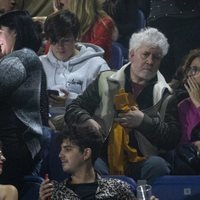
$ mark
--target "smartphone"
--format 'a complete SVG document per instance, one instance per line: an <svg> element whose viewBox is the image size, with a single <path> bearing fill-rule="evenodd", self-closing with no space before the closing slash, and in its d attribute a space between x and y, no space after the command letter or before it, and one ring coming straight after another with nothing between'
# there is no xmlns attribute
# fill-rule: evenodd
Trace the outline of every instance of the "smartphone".
<svg viewBox="0 0 200 200"><path fill-rule="evenodd" d="M48 89L47 91L49 96L52 95L60 96L59 95L59 94L58 90L54 90Z"/></svg>

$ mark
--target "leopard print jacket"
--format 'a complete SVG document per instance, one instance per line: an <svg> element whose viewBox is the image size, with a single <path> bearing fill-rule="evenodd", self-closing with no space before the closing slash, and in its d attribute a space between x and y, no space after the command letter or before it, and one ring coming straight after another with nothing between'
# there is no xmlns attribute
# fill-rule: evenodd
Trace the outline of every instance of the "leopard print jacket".
<svg viewBox="0 0 200 200"><path fill-rule="evenodd" d="M131 191L130 187L127 183L122 181L118 179L110 178L101 178L98 174L97 179L98 186L97 189L95 199L102 200L112 200L110 199L117 200L136 200L134 193ZM76 194L70 189L66 187L68 180L64 180L64 181L60 183L56 182L53 183L55 188L51 197L51 200L80 200L79 196Z"/></svg>

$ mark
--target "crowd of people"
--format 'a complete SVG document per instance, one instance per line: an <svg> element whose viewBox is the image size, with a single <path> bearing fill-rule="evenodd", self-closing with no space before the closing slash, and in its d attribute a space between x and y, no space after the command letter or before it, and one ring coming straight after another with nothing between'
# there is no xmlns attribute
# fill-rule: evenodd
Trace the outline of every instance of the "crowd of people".
<svg viewBox="0 0 200 200"><path fill-rule="evenodd" d="M147 26L139 30L132 21L137 21L137 12L141 4L139 0L132 4L128 4L120 0L52 0L52 7L55 11L44 18L40 28L28 11L16 9L17 0L0 1L0 110L1 114L0 123L0 199L20 199L24 185L24 175L40 176L42 166L44 158L44 148L52 134L56 135L60 148L59 156L63 171L70 175L62 182L47 179L42 182L38 196L41 200L54 199L136 199L135 195L128 184L118 179L103 177L101 175L124 175L132 178L136 181L145 180L151 185L157 177L168 175L200 175L200 42L198 38L200 11L200 3L195 0L176 0L164 1L152 0L145 9L150 16L146 16ZM113 70L110 61L112 54L112 41L117 41L127 52L128 62L118 70ZM44 44L44 51L40 50ZM152 200L157 198L152 196Z"/></svg>

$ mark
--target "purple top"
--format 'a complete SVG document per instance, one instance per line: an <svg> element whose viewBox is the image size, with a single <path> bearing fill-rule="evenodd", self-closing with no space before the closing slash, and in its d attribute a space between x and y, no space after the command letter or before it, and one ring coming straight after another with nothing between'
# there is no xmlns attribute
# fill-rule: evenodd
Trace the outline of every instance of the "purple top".
<svg viewBox="0 0 200 200"><path fill-rule="evenodd" d="M200 107L197 108L192 102L190 98L187 98L183 100L178 104L179 117L181 125L182 133L182 138L180 143L186 143L190 141L191 140L191 136L193 128L200 123Z"/></svg>

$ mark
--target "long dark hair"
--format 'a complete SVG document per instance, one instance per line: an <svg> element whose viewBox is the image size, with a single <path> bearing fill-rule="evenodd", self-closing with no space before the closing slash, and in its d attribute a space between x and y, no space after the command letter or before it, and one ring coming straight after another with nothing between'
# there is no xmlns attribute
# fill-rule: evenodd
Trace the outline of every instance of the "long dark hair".
<svg viewBox="0 0 200 200"><path fill-rule="evenodd" d="M24 48L29 48L35 51L36 52L38 51L41 45L41 38L37 31L34 23L30 15L27 11L22 11L14 10L16 11L11 11L4 14L0 16L0 26L4 26L10 28L8 29L15 30L16 32L16 40L14 48L14 50L18 50Z"/></svg>

